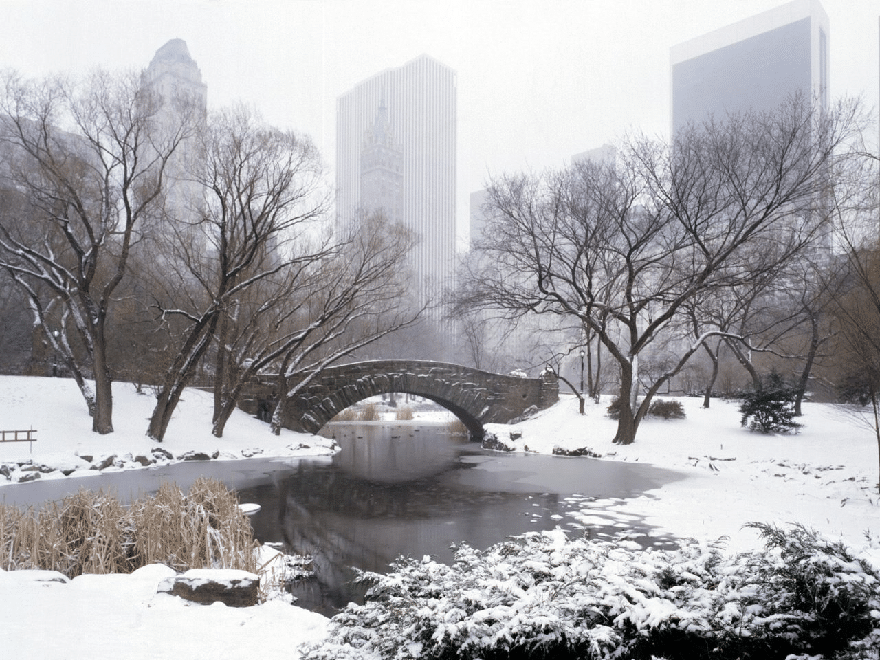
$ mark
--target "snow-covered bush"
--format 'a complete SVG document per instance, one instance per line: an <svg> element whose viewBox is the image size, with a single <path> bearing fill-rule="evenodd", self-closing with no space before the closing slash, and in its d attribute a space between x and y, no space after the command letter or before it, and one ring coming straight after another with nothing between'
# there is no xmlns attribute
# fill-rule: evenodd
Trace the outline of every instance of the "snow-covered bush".
<svg viewBox="0 0 880 660"><path fill-rule="evenodd" d="M744 395L740 410L742 427L749 426L751 430L767 434L778 433L796 432L800 425L793 420L796 393L793 388L789 387L777 373L773 372L768 376L764 385L761 389Z"/></svg>
<svg viewBox="0 0 880 660"><path fill-rule="evenodd" d="M562 531L534 534L481 551L461 545L451 567L428 559L400 559L389 575L363 574L362 579L373 581L364 606L350 605L331 620L328 642L302 650L305 657L327 660L405 659L612 658L718 659L747 658L878 658L872 645L880 639L880 583L875 569L853 558L843 546L825 541L800 526L787 531L761 525L768 551L726 556L719 547L689 543L674 551L639 548L631 542L566 540Z"/></svg>
<svg viewBox="0 0 880 660"><path fill-rule="evenodd" d="M679 401L657 399L651 403L647 414L650 416L659 417L666 420L675 419L683 419L686 417L684 409Z"/></svg>

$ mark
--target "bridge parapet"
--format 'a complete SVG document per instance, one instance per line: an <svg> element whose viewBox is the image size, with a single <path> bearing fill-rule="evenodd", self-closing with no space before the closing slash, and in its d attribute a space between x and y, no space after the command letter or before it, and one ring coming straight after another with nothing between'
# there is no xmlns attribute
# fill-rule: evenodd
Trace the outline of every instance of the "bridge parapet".
<svg viewBox="0 0 880 660"><path fill-rule="evenodd" d="M451 411L465 424L473 438L482 438L483 424L509 422L531 408L546 409L558 401L558 384L554 374L546 374L540 378L524 378L487 372L449 363L401 360L379 360L334 366L326 369L288 401L283 412L283 426L293 430L315 433L341 411L368 397L394 392L410 394L430 399Z"/></svg>

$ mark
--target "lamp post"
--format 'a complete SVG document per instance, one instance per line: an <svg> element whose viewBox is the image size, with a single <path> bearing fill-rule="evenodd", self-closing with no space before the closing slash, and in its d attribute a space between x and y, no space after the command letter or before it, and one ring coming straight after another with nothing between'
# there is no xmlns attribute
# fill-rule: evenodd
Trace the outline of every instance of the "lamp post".
<svg viewBox="0 0 880 660"><path fill-rule="evenodd" d="M579 400L580 414L584 415L584 363L585 351L581 349L580 354L581 363L580 386L580 395Z"/></svg>

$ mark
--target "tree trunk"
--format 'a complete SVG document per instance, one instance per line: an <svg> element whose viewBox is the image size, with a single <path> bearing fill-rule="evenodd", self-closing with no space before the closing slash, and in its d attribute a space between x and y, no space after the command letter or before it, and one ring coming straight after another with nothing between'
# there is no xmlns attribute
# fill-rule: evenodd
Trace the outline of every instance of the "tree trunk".
<svg viewBox="0 0 880 660"><path fill-rule="evenodd" d="M96 413L96 404L94 391L86 381L81 371L74 361L67 358L63 357L65 364L72 375L86 403L89 416L94 418Z"/></svg>
<svg viewBox="0 0 880 660"><path fill-rule="evenodd" d="M719 360L717 355L704 343L703 345L712 362L712 374L706 386L704 396L703 408L709 409L711 396L719 371Z"/></svg>
<svg viewBox="0 0 880 660"><path fill-rule="evenodd" d="M169 389L163 389L157 397L157 402L151 417L147 435L152 439L161 443L164 439L169 424L174 411L179 401L183 388L175 386Z"/></svg>
<svg viewBox="0 0 880 660"><path fill-rule="evenodd" d="M871 398L874 421L874 429L878 447L878 494L880 494L880 409L878 409L878 401L876 388L872 386L871 391Z"/></svg>
<svg viewBox="0 0 880 660"><path fill-rule="evenodd" d="M817 320L814 314L810 314L811 334L810 347L806 359L805 365L801 373L795 394L794 416L802 416L802 403L808 383L811 370L818 352L819 344L819 328Z"/></svg>
<svg viewBox="0 0 880 660"><path fill-rule="evenodd" d="M218 412L215 408L215 412L212 429L212 436L222 439L226 423L227 423L235 407L234 399L225 399Z"/></svg>
<svg viewBox="0 0 880 660"><path fill-rule="evenodd" d="M613 444L628 445L634 443L638 424L634 400L637 394L635 373L637 368L637 357L631 362L621 366L621 378L619 395L619 412L617 432L613 440Z"/></svg>
<svg viewBox="0 0 880 660"><path fill-rule="evenodd" d="M587 386L587 395L593 399L595 390L594 385L592 367L592 339L588 338L585 349L586 355ZM581 394L583 397L584 393L582 390Z"/></svg>
<svg viewBox="0 0 880 660"><path fill-rule="evenodd" d="M112 380L107 363L106 348L103 333L103 323L99 321L96 325L93 341L93 358L95 385L95 413L93 417L93 432L101 434L108 434L113 432L112 415L113 406L112 397Z"/></svg>
<svg viewBox="0 0 880 660"><path fill-rule="evenodd" d="M280 435L282 425L284 405L287 399L288 389L288 379L285 375L288 368L288 362L286 358L282 363L279 371L277 389L277 394L278 398L271 418L270 427L271 433L277 436Z"/></svg>
<svg viewBox="0 0 880 660"><path fill-rule="evenodd" d="M617 431L612 443L622 445L629 445L634 443L637 429L636 417L628 403L624 402L620 407Z"/></svg>
<svg viewBox="0 0 880 660"><path fill-rule="evenodd" d="M282 418L284 401L284 397L281 396L275 406L272 416L270 426L270 430L272 434L279 436L282 428Z"/></svg>
<svg viewBox="0 0 880 660"><path fill-rule="evenodd" d="M762 384L760 376L747 356L742 351L740 347L735 342L727 341L727 344L733 352L739 362L748 373L752 380L753 387L756 392L761 390L763 385Z"/></svg>
<svg viewBox="0 0 880 660"><path fill-rule="evenodd" d="M217 331L217 342L213 394L214 404L212 418L212 422L216 422L222 413L224 397L223 392L226 385L227 376L226 371L228 360L227 352L228 320L225 310L220 310Z"/></svg>

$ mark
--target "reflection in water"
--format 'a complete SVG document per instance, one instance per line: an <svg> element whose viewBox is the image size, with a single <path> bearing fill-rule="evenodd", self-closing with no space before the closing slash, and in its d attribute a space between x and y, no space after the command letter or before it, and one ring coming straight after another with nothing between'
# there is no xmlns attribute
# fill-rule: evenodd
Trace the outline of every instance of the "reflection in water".
<svg viewBox="0 0 880 660"><path fill-rule="evenodd" d="M0 501L21 506L36 506L84 488L113 492L125 502L156 491L163 480L175 483L186 491L198 476L212 476L238 491L240 501L260 504L263 508L250 519L259 541L285 541L291 551L313 556L316 579L299 584L294 591L300 605L328 614L352 600L359 600L363 592L353 583L354 567L383 573L399 555L418 557L428 554L445 563L453 559L451 544L463 541L482 549L513 535L559 527L598 538L623 531L651 535L651 529L636 517L605 512L595 498L623 498L639 494L682 476L647 465L574 458L489 452L448 437L445 426L395 422L327 426L343 450L332 458L189 462L147 469L2 486ZM656 536L639 541L658 545Z"/></svg>
<svg viewBox="0 0 880 660"><path fill-rule="evenodd" d="M356 573L352 567L383 573L398 556L430 556L447 563L453 555L450 545L463 541L481 549L510 536L572 523L565 513L573 509L571 494L579 493L578 510L590 496L622 496L640 492L670 480L672 474L647 466L541 456L514 456L483 452L474 446L450 441L443 427L406 424L333 424L332 434L343 449L330 463L302 460L279 482L240 491L240 500L260 503L264 508L252 519L258 539L269 541L283 539L293 552L312 555L316 579L293 589L302 606L328 613L364 595L352 581Z"/></svg>

